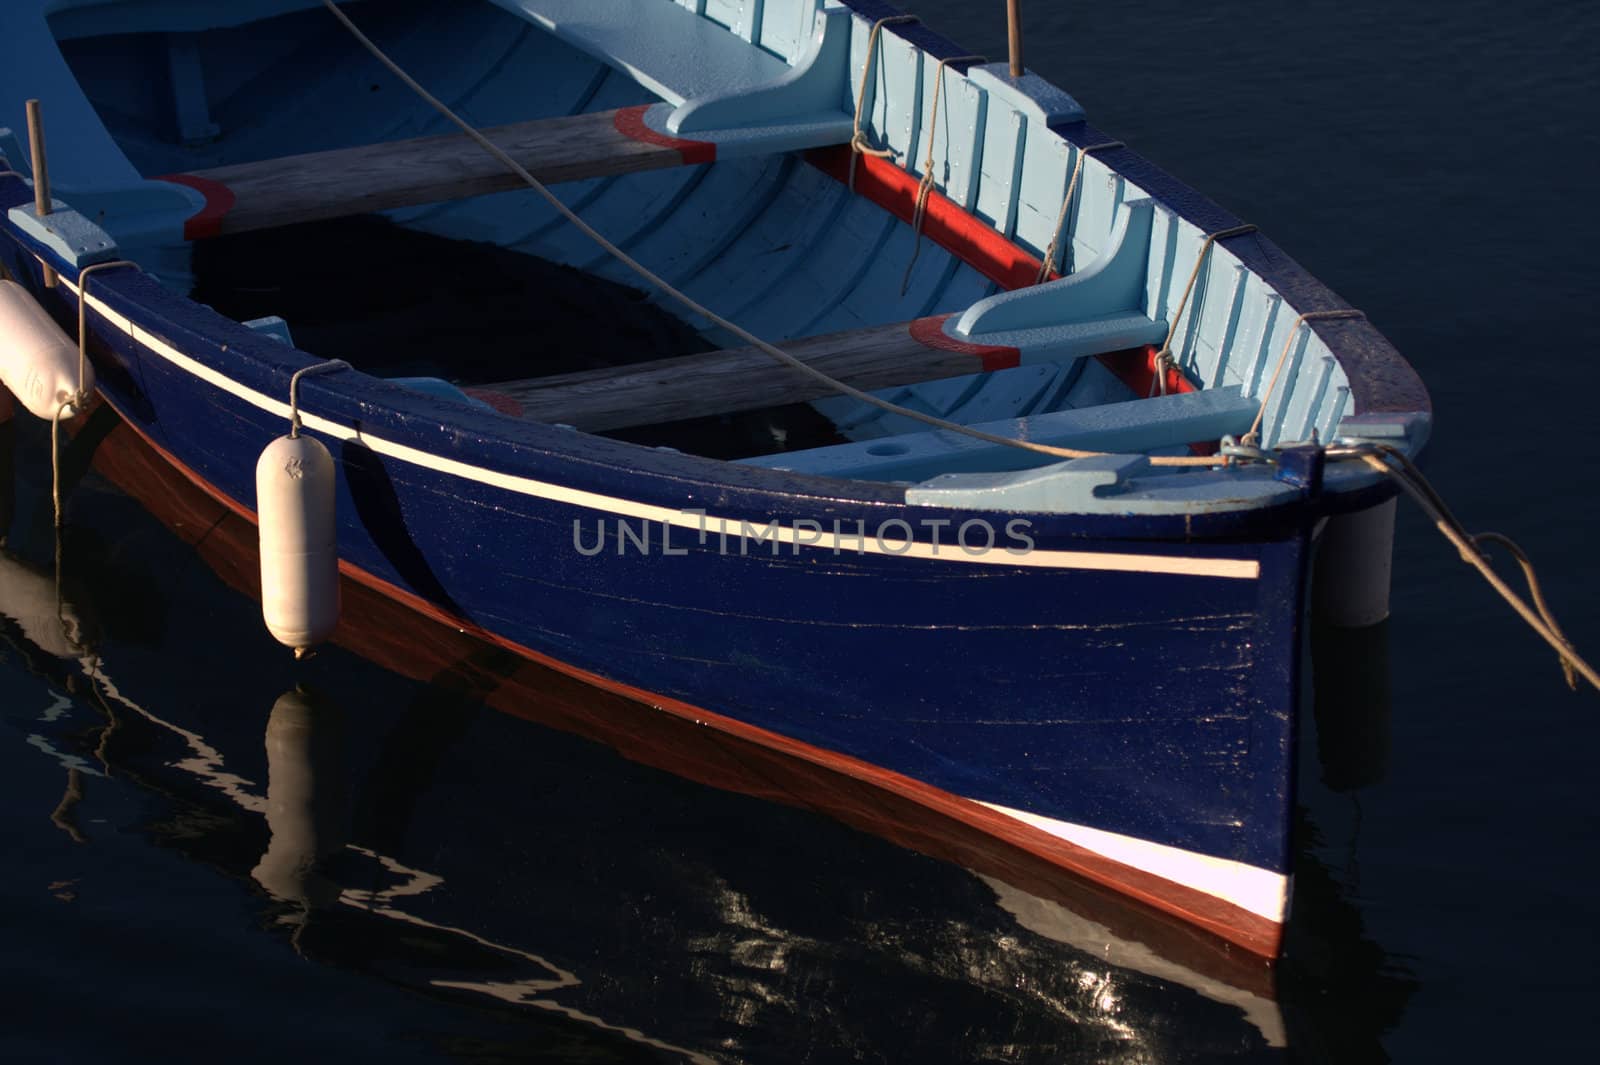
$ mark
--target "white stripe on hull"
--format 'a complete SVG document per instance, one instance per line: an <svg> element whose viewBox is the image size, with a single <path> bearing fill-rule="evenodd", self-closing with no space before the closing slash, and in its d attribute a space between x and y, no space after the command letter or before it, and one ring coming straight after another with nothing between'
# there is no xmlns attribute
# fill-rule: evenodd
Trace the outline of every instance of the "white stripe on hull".
<svg viewBox="0 0 1600 1065"><path fill-rule="evenodd" d="M1219 898L1281 925L1284 920L1289 895L1290 877L1253 866L1067 822L1060 821L976 799L982 805L1107 858Z"/></svg>
<svg viewBox="0 0 1600 1065"><path fill-rule="evenodd" d="M524 495L722 537L763 539L842 554L862 553L987 565L1124 572L1254 580L1260 577L1260 563L1253 559L1180 557L1106 552L1035 550L1014 554L1000 548L975 555L944 545L882 537L768 525L647 504L489 470L373 436L302 410L302 425L337 439L357 440L374 452L431 470ZM90 295L86 303L113 326L126 332L136 343L197 378L264 411L288 420L288 403L258 392L176 349ZM78 286L62 276L62 285L77 296Z"/></svg>

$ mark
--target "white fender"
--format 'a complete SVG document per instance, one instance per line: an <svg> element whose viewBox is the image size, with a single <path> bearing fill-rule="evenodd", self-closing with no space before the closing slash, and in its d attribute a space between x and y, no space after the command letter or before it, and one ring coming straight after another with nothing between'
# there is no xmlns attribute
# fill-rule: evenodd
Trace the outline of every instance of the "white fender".
<svg viewBox="0 0 1600 1065"><path fill-rule="evenodd" d="M78 394L79 348L22 286L12 281L0 280L0 379L31 413L42 419L54 420L62 404ZM85 365L85 392L92 392L94 387L92 366Z"/></svg>
<svg viewBox="0 0 1600 1065"><path fill-rule="evenodd" d="M274 638L299 653L331 636L338 621L340 602L335 513L335 466L328 449L312 437L304 435L280 437L267 446L257 462L256 481L260 544L261 598L264 621Z"/></svg>

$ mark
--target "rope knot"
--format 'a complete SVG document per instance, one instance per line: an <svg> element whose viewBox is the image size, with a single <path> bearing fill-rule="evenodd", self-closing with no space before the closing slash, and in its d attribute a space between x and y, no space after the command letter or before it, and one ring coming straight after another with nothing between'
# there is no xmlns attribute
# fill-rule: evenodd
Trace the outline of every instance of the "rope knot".
<svg viewBox="0 0 1600 1065"><path fill-rule="evenodd" d="M862 124L867 98L867 92L876 57L877 45L882 28L886 25L905 24L920 21L916 15L896 15L879 19L874 23L869 35L854 115L847 185L851 193L855 192L855 179L858 157L864 154L880 158L892 157L894 153L891 149L879 149L872 147Z"/></svg>
<svg viewBox="0 0 1600 1065"><path fill-rule="evenodd" d="M1164 396L1168 394L1167 376L1169 371L1177 365L1170 349L1164 348L1156 352L1152 360L1152 378L1150 394Z"/></svg>
<svg viewBox="0 0 1600 1065"><path fill-rule="evenodd" d="M946 68L953 63L986 63L986 57L975 55L947 57L941 59L936 69L934 90L929 121L927 125L927 153L918 187L912 222L913 252L903 276L900 294L904 296L909 286L912 270L920 253L922 230L927 203L936 182L934 174L934 152L935 132L938 120L942 88Z"/></svg>

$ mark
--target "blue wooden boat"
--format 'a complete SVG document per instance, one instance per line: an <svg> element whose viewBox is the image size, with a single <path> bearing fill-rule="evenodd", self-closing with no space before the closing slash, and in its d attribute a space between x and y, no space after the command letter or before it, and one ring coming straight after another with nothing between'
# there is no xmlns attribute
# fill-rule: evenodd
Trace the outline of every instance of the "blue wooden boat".
<svg viewBox="0 0 1600 1065"><path fill-rule="evenodd" d="M123 773L164 766L156 777L199 787L220 819L237 818L262 785L308 788L301 801L269 805L272 862L252 875L280 899L313 901L329 879L346 883L341 902L366 910L372 890L371 863L395 869L398 859L363 848L340 852L341 824L360 837L358 810L380 811L388 843L412 855L454 856L451 867L429 866L428 878L447 887L460 918L449 922L481 943L536 943L559 958L582 958L576 972L590 989L603 984L611 1023L649 1030L650 986L675 983L707 944L731 929L696 924L694 917L749 912L724 906L706 882L737 883L751 869L779 898L832 914L833 900L814 895L821 884L838 899L913 878L893 907L915 913L917 924L945 932L965 921L960 900L1070 948L1042 959L1000 935L978 993L989 998L998 982L1055 1016L1060 998L1036 993L1040 974L1064 987L1081 979L1115 987L1118 1000L1070 1019L1072 1024L1126 1023L1125 992L1150 977L1238 1007L1273 1046L1289 1041L1289 1030L1275 1000L1277 975L1244 952L1228 952L1122 896L1062 876L1059 869L913 799L892 794L808 760L618 697L418 615L380 591L344 580L339 645L413 684L392 679L341 726L337 704L371 681L352 678L346 665L318 664L302 679L322 698L298 743L273 743L282 699L265 725L269 734L267 779L255 762L229 766L234 754L258 758L262 718L228 711L283 680L279 649L259 643L242 647L259 623L249 618L258 534L253 524L184 479L105 407L80 429L69 462L82 461L91 446L96 471L123 489L177 540L117 560L118 580L163 590L119 603L84 550L64 544L67 589L59 595L48 572L0 551L0 622L8 617L35 651L29 665L47 677L73 671L74 661L114 695ZM723 827L702 823L703 811L728 808L729 800L657 782L653 798L641 791L640 774L552 734L552 729L602 744L636 763L730 792L821 814L955 867L945 872L858 840L859 849L888 859L866 876L839 875L853 864L836 853L840 835L819 826L805 839L787 840L798 823L789 813L753 810L738 823L755 838L730 845ZM173 731L208 757L175 758L169 745L136 742L142 721L159 699L139 699L155 678L206 672L228 647L225 670L239 688L203 707L183 706L187 726ZM711 1009L773 1038L769 1022L806 1026L804 1018L836 1013L825 996L798 1018L750 981L696 979L722 1005ZM618 934L619 924L672 913L673 933L649 961L631 954L618 981L617 960L594 955L595 924L612 928L604 938L636 947L638 936ZM812 990L824 984L857 1016L876 1016L858 981L828 970L817 955L783 967ZM129 606L179 627L146 655L94 636L127 625L110 619ZM413 766L395 751L416 751L431 766L443 751L464 804L451 809L444 779L429 781L420 802L361 801L360 795L416 796L419 784L396 766ZM1312 928L1343 924L1314 867L1301 875L1296 912L1315 914ZM78 504L69 536L87 526L132 542L136 529L107 524L130 504L98 495L93 508ZM338 760L296 759L354 734L356 760L378 759L379 769L342 771ZM504 876L519 847L547 872L537 883L542 905L527 907L525 878ZM682 1005L673 1011L698 1037L692 1045L725 1057L730 1046ZM965 1036L954 1045L974 1047L949 1056L981 1057L969 1009L956 1011ZM198 557L242 602L224 602L191 564ZM871 939L896 943L896 960L904 936L885 926L874 902ZM542 729L519 729L475 713L480 704ZM753 1021L734 1006L746 995L760 995L767 1003ZM772 894L750 890L750 911L775 913ZM618 900L648 887L656 901L643 911ZM494 842L471 846L472 830L456 830L465 815ZM833 948L805 934L800 950L832 957ZM926 973L921 952L888 967ZM965 973L972 953L960 946L944 953ZM511 921L492 920L497 896L509 900ZM530 808L512 823L480 812ZM160 575L189 562L186 580L165 583ZM1170 1015L1147 1027L1189 1034ZM696 802L702 812L660 807L661 800ZM685 863L723 865L718 872L685 873ZM418 836L430 825L442 834L441 848ZM54 722L57 737L77 729L69 718ZM1015 1029L1016 1002L999 1007ZM892 978L873 992L892 999ZM924 906L949 904L932 920ZM28 528L25 508L12 530Z"/></svg>
<svg viewBox="0 0 1600 1065"><path fill-rule="evenodd" d="M668 713L877 784L1264 959L1277 955L1289 896L1300 642L1318 541L1383 525L1394 489L1366 465L1324 460L1329 440L1377 440L1415 455L1431 424L1427 392L1384 338L1262 236L1097 130L1070 96L1032 75L1014 78L874 0L403 0L347 6L380 49L479 127L625 251L712 310L894 408L830 391L693 313L678 317L710 349L630 366L581 342L603 315L560 324L562 345L595 365L565 372L507 357L494 375L458 373L468 352L442 338L428 375L325 371L299 386L301 422L336 460L339 560L343 573L423 613ZM64 325L83 317L100 396L177 469L242 515L254 516L256 456L286 428L291 376L331 354L296 349L293 316L236 320L192 299L207 241L380 210L399 228L577 268L599 286L638 281L385 71L319 1L24 0L0 15L12 57L0 82L0 126L23 129L22 100L44 100L53 199L40 204L23 138L0 134L1 263ZM799 402L826 423L827 436L702 456L672 445L671 425ZM447 279L493 294L497 272ZM353 301L364 280L351 270L333 294ZM530 314L525 333L552 337L553 323ZM1334 566L1331 580L1371 584L1366 574Z"/></svg>

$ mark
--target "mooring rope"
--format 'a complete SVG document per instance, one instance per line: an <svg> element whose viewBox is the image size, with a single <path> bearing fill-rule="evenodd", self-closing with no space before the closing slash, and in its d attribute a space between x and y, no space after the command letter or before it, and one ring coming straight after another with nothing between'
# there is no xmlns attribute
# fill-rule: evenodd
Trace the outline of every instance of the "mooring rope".
<svg viewBox="0 0 1600 1065"><path fill-rule="evenodd" d="M1056 268L1055 262L1060 241L1064 233L1071 205L1074 199L1087 156L1090 152L1126 147L1122 141L1106 141L1078 148L1078 154L1065 191L1053 234L1043 254L1039 271L1035 279L1035 284L1041 284L1048 280L1050 271Z"/></svg>
<svg viewBox="0 0 1600 1065"><path fill-rule="evenodd" d="M1469 534L1452 514L1410 458L1397 448L1384 444L1364 442L1328 447L1325 455L1331 459L1357 459L1392 479L1429 517L1440 532L1459 552L1463 560L1475 568L1494 589L1542 639L1557 652L1569 685L1576 689L1576 676L1580 676L1600 692L1600 674L1580 656L1556 623L1545 600L1532 564L1525 552L1515 542L1499 533ZM1533 600L1532 606L1522 598L1493 570L1478 544L1486 542L1509 549L1521 566Z"/></svg>
<svg viewBox="0 0 1600 1065"><path fill-rule="evenodd" d="M1364 312L1349 308L1305 312L1298 316L1291 325L1284 345L1251 427L1241 439L1242 444L1251 445L1259 443L1259 432L1268 406L1285 365L1293 342L1301 326L1308 321L1366 318Z"/></svg>
<svg viewBox="0 0 1600 1065"><path fill-rule="evenodd" d="M1551 631L1570 650L1557 653L1569 688L1576 690L1577 684L1576 664L1570 654L1571 642L1557 623L1545 598L1532 561L1518 544L1508 536L1495 532L1481 532L1472 535L1471 542L1475 548L1484 543L1491 543L1502 547L1511 553L1521 568L1535 609Z"/></svg>
<svg viewBox="0 0 1600 1065"><path fill-rule="evenodd" d="M78 383L76 393L61 403L51 421L52 492L55 526L59 531L64 521L60 479L60 426L65 417L77 417L87 402L88 335L86 325L87 290L90 277L97 271L126 265L139 270L138 264L125 260L114 260L89 265L79 269L77 281L78 367Z"/></svg>
<svg viewBox="0 0 1600 1065"><path fill-rule="evenodd" d="M913 268L920 254L922 230L927 203L935 184L934 169L934 148L944 76L948 66L955 62L982 63L987 61L985 56L969 55L942 58L936 67L930 117L926 127L927 152L917 193L912 221L913 251L904 273L899 295L904 296L908 288ZM946 154L948 163L948 140Z"/></svg>
<svg viewBox="0 0 1600 1065"><path fill-rule="evenodd" d="M1207 256L1213 245L1218 241L1257 231L1256 225L1246 223L1214 232L1206 236L1201 246L1179 302L1174 312L1165 338L1152 361L1153 376L1151 394L1167 395L1166 377L1167 370L1175 364L1171 347Z"/></svg>
<svg viewBox="0 0 1600 1065"><path fill-rule="evenodd" d="M595 230L512 157L430 93L373 42L330 0L321 1L371 55L422 99L513 172L573 226L635 274L686 309L720 327L788 367L818 382L828 389L896 415L985 442L1064 459L1095 457L1109 453L1050 446L993 434L891 402L844 383L766 341L685 294ZM1227 463L1211 455L1148 456L1151 466L1176 467L1211 467Z"/></svg>
<svg viewBox="0 0 1600 1065"><path fill-rule="evenodd" d="M87 291L89 278L96 272L113 267L128 266L140 269L137 263L125 260L114 260L89 265L79 269L77 281L78 294L77 305L78 347L79 355L78 396L80 400L87 398L85 385L87 373L88 357L87 353L88 339L86 324Z"/></svg>
<svg viewBox="0 0 1600 1065"><path fill-rule="evenodd" d="M879 158L893 157L893 149L879 149L872 147L862 126L871 74L875 64L877 45L882 28L886 25L909 24L920 20L914 15L895 15L876 20L869 34L861 79L854 113L847 184L850 191L854 192L858 157L864 154Z"/></svg>
<svg viewBox="0 0 1600 1065"><path fill-rule="evenodd" d="M51 421L51 444L52 496L55 528L59 531L63 525L64 515L62 503L60 476L60 426L67 411L73 409L75 402L74 398L69 398L61 403Z"/></svg>

